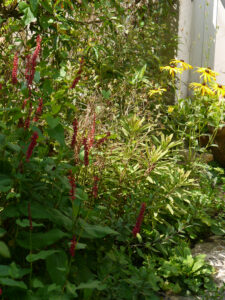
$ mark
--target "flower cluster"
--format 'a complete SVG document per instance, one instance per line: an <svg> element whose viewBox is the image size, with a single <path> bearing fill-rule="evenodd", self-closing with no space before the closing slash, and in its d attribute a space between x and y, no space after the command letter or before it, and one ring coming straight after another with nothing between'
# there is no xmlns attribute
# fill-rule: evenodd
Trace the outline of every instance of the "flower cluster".
<svg viewBox="0 0 225 300"><path fill-rule="evenodd" d="M70 198L72 202L75 200L75 195L76 185L74 177L71 170L69 172L68 180L69 178L70 188Z"/></svg>
<svg viewBox="0 0 225 300"><path fill-rule="evenodd" d="M141 232L140 231L141 225L143 220L145 209L146 211L146 203L142 203L139 215L137 219L135 227L134 227L132 232L134 237L136 237L137 233Z"/></svg>
<svg viewBox="0 0 225 300"><path fill-rule="evenodd" d="M75 253L75 249L76 245L77 244L75 235L74 234L72 241L71 239L70 252L71 257L74 257Z"/></svg>
<svg viewBox="0 0 225 300"><path fill-rule="evenodd" d="M26 77L28 88L32 83L34 78L35 70L37 62L37 58L40 52L41 48L41 38L38 34L36 41L36 48L34 52L32 58L29 54L27 57L27 63L25 73L25 79Z"/></svg>
<svg viewBox="0 0 225 300"><path fill-rule="evenodd" d="M43 108L43 100L41 97L39 100L39 104L34 117L33 121L36 122L38 121L40 116L41 116Z"/></svg>
<svg viewBox="0 0 225 300"><path fill-rule="evenodd" d="M96 198L97 198L98 192L98 184L99 178L96 176L94 176L94 182L92 190L93 197Z"/></svg>
<svg viewBox="0 0 225 300"><path fill-rule="evenodd" d="M78 124L78 123L77 119L74 119L73 124L73 134L71 144L71 148L75 148L74 147L77 141Z"/></svg>
<svg viewBox="0 0 225 300"><path fill-rule="evenodd" d="M38 137L38 133L36 132L34 132L31 139L31 142L28 148L26 155L26 161L28 162L33 152L35 145L36 147Z"/></svg>
<svg viewBox="0 0 225 300"><path fill-rule="evenodd" d="M18 54L16 53L15 52L13 64L12 77L12 82L13 84L17 84L18 81L17 78L18 62Z"/></svg>

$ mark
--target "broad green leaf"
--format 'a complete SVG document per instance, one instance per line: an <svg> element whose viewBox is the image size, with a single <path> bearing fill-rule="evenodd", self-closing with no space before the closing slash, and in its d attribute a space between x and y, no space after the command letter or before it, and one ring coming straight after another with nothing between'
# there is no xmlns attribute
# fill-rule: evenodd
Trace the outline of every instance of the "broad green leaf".
<svg viewBox="0 0 225 300"><path fill-rule="evenodd" d="M59 252L59 250L43 250L36 254L29 254L26 258L27 261L29 262L33 262L41 259L44 260L48 257L55 253Z"/></svg>
<svg viewBox="0 0 225 300"><path fill-rule="evenodd" d="M59 125L60 121L61 120L57 117L58 118L54 118L50 115L47 115L45 118L50 128L53 129L58 125Z"/></svg>
<svg viewBox="0 0 225 300"><path fill-rule="evenodd" d="M64 127L63 129L63 126L60 124L55 127L56 128L50 129L52 128L48 129L48 132L49 136L57 141L58 141L61 146L65 146Z"/></svg>
<svg viewBox="0 0 225 300"><path fill-rule="evenodd" d="M0 276L0 284L3 285L9 286L16 287L24 289L28 289L27 288L26 284L22 281L18 281L8 278L1 278Z"/></svg>
<svg viewBox="0 0 225 300"><path fill-rule="evenodd" d="M30 223L28 219L22 219L24 220L18 219L16 220L16 224L20 226L21 227L25 227L23 228L28 227L30 226ZM39 224L33 221L32 224L33 227L41 227L45 226L43 224Z"/></svg>
<svg viewBox="0 0 225 300"><path fill-rule="evenodd" d="M30 0L30 2L31 10L35 13L36 13L38 6L39 0Z"/></svg>
<svg viewBox="0 0 225 300"><path fill-rule="evenodd" d="M41 233L32 233L32 245L33 249L40 249L48 246L53 244L63 238L63 237L67 236L67 234L58 229L53 229L49 231ZM30 241L30 236L29 232L26 232L22 231L24 232L20 232L18 236L17 241L20 246L25 248L28 249L30 248L30 244L29 239Z"/></svg>
<svg viewBox="0 0 225 300"><path fill-rule="evenodd" d="M11 188L12 183L12 179L8 176L4 174L1 174L0 172L0 192L6 192L10 190Z"/></svg>
<svg viewBox="0 0 225 300"><path fill-rule="evenodd" d="M53 282L62 286L65 283L66 279L66 272L68 265L68 260L67 256L65 252L62 251L58 253L53 254L55 255L49 256L46 260L46 262L47 270Z"/></svg>
<svg viewBox="0 0 225 300"><path fill-rule="evenodd" d="M82 289L93 289L104 290L106 287L106 285L101 283L100 281L96 280L92 280L86 283L82 283L76 287L77 290Z"/></svg>
<svg viewBox="0 0 225 300"><path fill-rule="evenodd" d="M117 235L118 233L107 226L95 225L88 224L88 223L81 219L79 219L79 223L81 227L85 232L80 234L83 236L93 238L100 238L104 237L108 235Z"/></svg>
<svg viewBox="0 0 225 300"><path fill-rule="evenodd" d="M10 252L8 247L4 242L0 241L0 255L6 258L9 258L10 256Z"/></svg>
<svg viewBox="0 0 225 300"><path fill-rule="evenodd" d="M29 25L30 23L36 20L36 19L31 10L30 7L28 7L24 9L23 12L24 14L23 19L25 26Z"/></svg>

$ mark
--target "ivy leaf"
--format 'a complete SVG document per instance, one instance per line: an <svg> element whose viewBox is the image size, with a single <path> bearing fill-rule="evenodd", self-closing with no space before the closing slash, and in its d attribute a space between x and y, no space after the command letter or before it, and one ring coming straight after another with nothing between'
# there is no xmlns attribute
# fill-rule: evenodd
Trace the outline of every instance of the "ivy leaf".
<svg viewBox="0 0 225 300"><path fill-rule="evenodd" d="M30 8L31 7L28 7L24 9L23 12L24 14L23 19L25 26L29 25L30 23L35 21L36 19Z"/></svg>

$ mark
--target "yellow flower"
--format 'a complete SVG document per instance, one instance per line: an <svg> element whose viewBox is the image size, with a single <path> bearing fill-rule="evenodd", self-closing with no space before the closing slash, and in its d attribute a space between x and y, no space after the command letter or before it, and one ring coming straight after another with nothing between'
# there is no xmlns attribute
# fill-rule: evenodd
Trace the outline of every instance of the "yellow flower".
<svg viewBox="0 0 225 300"><path fill-rule="evenodd" d="M212 86L213 91L216 95L221 96L225 97L223 96L225 96L225 86L221 85L217 83L214 83Z"/></svg>
<svg viewBox="0 0 225 300"><path fill-rule="evenodd" d="M161 72L162 71L164 70L169 71L169 72L172 76L174 79L175 74L180 73L182 73L183 69L176 67L176 65L172 64L170 66L160 67Z"/></svg>
<svg viewBox="0 0 225 300"><path fill-rule="evenodd" d="M163 95L161 94L167 90L163 88L157 88L159 89L150 90L148 94L149 94L150 97L156 94Z"/></svg>
<svg viewBox="0 0 225 300"><path fill-rule="evenodd" d="M174 109L174 106L169 106L167 111L169 112L167 113L172 113Z"/></svg>
<svg viewBox="0 0 225 300"><path fill-rule="evenodd" d="M212 68L207 67L209 68L201 68L199 67L196 72L201 73L200 79L201 78L203 77L203 79L205 82L209 81L209 83L212 79L213 81L215 80L217 75L218 75L220 74L214 71L210 69Z"/></svg>
<svg viewBox="0 0 225 300"><path fill-rule="evenodd" d="M209 95L213 95L213 91L205 84L207 83L198 83L194 82L189 85L190 87L190 88L194 89L194 91L201 93L202 96L206 95L204 94Z"/></svg>
<svg viewBox="0 0 225 300"><path fill-rule="evenodd" d="M185 60L181 60L173 59L171 62L171 64L176 64L174 65L180 64L181 68L184 70L193 69L193 67L189 64L185 62L183 61Z"/></svg>

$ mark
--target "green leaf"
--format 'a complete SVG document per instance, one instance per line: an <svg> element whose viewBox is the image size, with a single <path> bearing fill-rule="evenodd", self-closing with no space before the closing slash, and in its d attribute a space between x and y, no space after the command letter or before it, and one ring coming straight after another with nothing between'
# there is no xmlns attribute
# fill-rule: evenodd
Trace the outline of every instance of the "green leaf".
<svg viewBox="0 0 225 300"><path fill-rule="evenodd" d="M23 289L27 289L27 288L26 284L22 281L18 281L8 278L0 278L0 284L3 285L15 287L21 288Z"/></svg>
<svg viewBox="0 0 225 300"><path fill-rule="evenodd" d="M6 175L0 173L0 192L6 192L10 190L11 189L12 181L10 177Z"/></svg>
<svg viewBox="0 0 225 300"><path fill-rule="evenodd" d="M36 13L38 6L39 0L30 0L30 2L31 10L35 13Z"/></svg>
<svg viewBox="0 0 225 300"><path fill-rule="evenodd" d="M50 13L54 12L53 11L49 0L42 0L41 3L42 6Z"/></svg>
<svg viewBox="0 0 225 300"><path fill-rule="evenodd" d="M40 72L38 71L36 71L34 77L34 81L37 83L39 83L40 79Z"/></svg>
<svg viewBox="0 0 225 300"><path fill-rule="evenodd" d="M46 261L47 269L48 272L53 282L62 286L65 283L66 279L66 272L68 265L68 259L66 253L63 251L60 252L48 257Z"/></svg>
<svg viewBox="0 0 225 300"><path fill-rule="evenodd" d="M24 228L27 227L31 226L30 225L30 223L28 219L22 219L24 220L17 219L16 222L17 225ZM43 224L39 224L33 221L32 224L33 227L41 227L45 226Z"/></svg>
<svg viewBox="0 0 225 300"><path fill-rule="evenodd" d="M36 20L36 19L31 10L30 7L28 7L24 9L23 12L24 14L23 19L25 26L29 25L30 23Z"/></svg>
<svg viewBox="0 0 225 300"><path fill-rule="evenodd" d="M58 229L53 229L49 231L44 233L32 233L32 243L33 249L40 249L53 244L61 239L66 236L67 236L67 234ZM19 233L17 241L20 246L24 248L29 249L30 248L30 244L29 239L30 241L30 236L29 232L24 232L24 231Z"/></svg>
<svg viewBox="0 0 225 300"><path fill-rule="evenodd" d="M87 283L82 283L78 286L76 288L77 290L82 289L93 289L104 290L106 287L106 285L101 283L100 281L96 280L90 280L92 281L88 281Z"/></svg>
<svg viewBox="0 0 225 300"><path fill-rule="evenodd" d="M22 11L30 6L24 1L19 2L19 5L18 6L20 11Z"/></svg>
<svg viewBox="0 0 225 300"><path fill-rule="evenodd" d="M102 90L102 95L105 99L109 99L111 95L111 93L109 89L108 91Z"/></svg>
<svg viewBox="0 0 225 300"><path fill-rule="evenodd" d="M41 259L44 260L48 257L55 253L59 252L59 250L43 250L36 254L29 254L26 258L27 261L29 262L33 262Z"/></svg>
<svg viewBox="0 0 225 300"><path fill-rule="evenodd" d="M5 235L6 231L2 228L0 228L0 238L1 238Z"/></svg>
<svg viewBox="0 0 225 300"><path fill-rule="evenodd" d="M48 129L48 132L49 136L57 141L58 141L61 146L65 146L64 127L63 129L63 126L60 124L55 127L56 128L50 129L52 128Z"/></svg>
<svg viewBox="0 0 225 300"><path fill-rule="evenodd" d="M115 235L119 234L119 233L113 230L107 226L95 225L91 225L84 221L85 220L79 219L79 223L81 226L81 228L86 232L80 234L85 237L96 238L100 238L104 237L108 235Z"/></svg>
<svg viewBox="0 0 225 300"><path fill-rule="evenodd" d="M45 118L50 128L53 129L60 123L60 119L57 117L58 118L54 118L50 115L46 115Z"/></svg>
<svg viewBox="0 0 225 300"><path fill-rule="evenodd" d="M0 255L6 258L9 258L10 256L10 252L8 247L4 242L0 241Z"/></svg>

